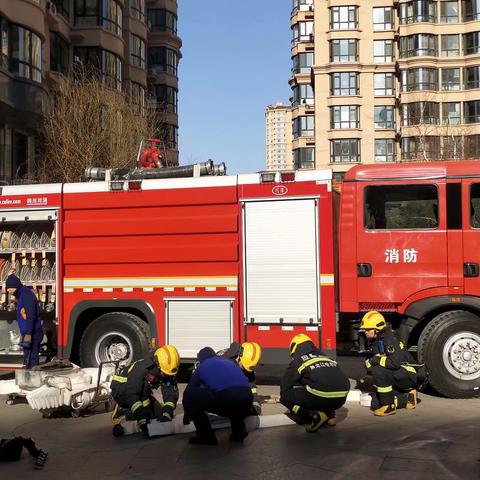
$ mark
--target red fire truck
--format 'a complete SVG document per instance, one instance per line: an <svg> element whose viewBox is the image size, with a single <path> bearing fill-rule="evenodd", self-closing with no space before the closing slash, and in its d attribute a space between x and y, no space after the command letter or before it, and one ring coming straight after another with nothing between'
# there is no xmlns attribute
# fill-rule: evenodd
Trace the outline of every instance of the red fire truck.
<svg viewBox="0 0 480 480"><path fill-rule="evenodd" d="M9 269L15 268L25 283L35 288L44 310L44 323L50 348L57 347L59 356L75 359L86 367L106 360L130 360L145 354L147 349L166 342L176 345L184 359L193 359L198 349L208 344L217 349L226 348L232 340L259 342L264 349L266 363L288 362L287 345L294 334L305 332L332 354L359 344L356 327L363 312L374 309L383 312L401 337L427 368L432 386L449 397L468 397L480 395L480 162L438 163L356 166L347 173L338 194L332 186L332 171L265 172L247 175L154 179L151 174L139 178L105 172L105 180L79 183L3 187L0 195L2 300L4 309L0 314L0 360L2 367L20 362L14 309L3 286Z"/></svg>

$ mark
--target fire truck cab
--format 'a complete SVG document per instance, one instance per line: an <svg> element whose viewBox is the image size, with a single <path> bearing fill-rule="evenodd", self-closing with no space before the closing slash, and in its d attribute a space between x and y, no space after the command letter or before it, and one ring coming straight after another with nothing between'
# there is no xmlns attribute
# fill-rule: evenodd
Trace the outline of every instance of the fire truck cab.
<svg viewBox="0 0 480 480"><path fill-rule="evenodd" d="M442 394L452 397L466 397L480 395L480 163L464 161L380 166L376 165L354 167L346 174L342 186L339 222L339 308L345 319L350 311L356 317L369 310L379 310L390 320L410 349L416 351L419 362L427 366L430 384Z"/></svg>

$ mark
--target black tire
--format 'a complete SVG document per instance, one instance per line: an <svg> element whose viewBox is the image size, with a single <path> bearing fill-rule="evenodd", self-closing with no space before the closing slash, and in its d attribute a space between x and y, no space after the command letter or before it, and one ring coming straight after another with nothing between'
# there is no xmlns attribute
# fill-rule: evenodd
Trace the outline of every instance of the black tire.
<svg viewBox="0 0 480 480"><path fill-rule="evenodd" d="M418 347L418 357L420 362L425 363L428 373L428 383L439 393L450 398L471 398L480 396L480 318L469 312L457 310L440 314L427 324L419 338Z"/></svg>
<svg viewBox="0 0 480 480"><path fill-rule="evenodd" d="M112 429L112 433L114 437L120 437L124 435L124 428L120 425L115 425Z"/></svg>
<svg viewBox="0 0 480 480"><path fill-rule="evenodd" d="M128 364L135 360L145 357L149 350L150 336L147 324L133 314L122 312L109 312L99 317L90 324L85 331L81 340L80 347L80 356L81 366L86 367L93 367L98 366L101 361L121 360L123 364Z"/></svg>

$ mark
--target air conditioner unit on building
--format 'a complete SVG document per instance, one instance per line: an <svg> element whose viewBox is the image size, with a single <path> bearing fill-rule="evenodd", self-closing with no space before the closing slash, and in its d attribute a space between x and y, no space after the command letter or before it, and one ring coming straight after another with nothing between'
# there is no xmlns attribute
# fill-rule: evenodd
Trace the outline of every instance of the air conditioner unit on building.
<svg viewBox="0 0 480 480"><path fill-rule="evenodd" d="M47 5L47 10L53 15L57 15L57 9L54 3L50 1L48 1L46 5Z"/></svg>

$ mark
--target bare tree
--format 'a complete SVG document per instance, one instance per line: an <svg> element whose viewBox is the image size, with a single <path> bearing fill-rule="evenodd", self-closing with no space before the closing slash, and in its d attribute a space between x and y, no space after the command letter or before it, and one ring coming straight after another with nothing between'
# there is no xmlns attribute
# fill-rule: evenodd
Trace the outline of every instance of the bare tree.
<svg viewBox="0 0 480 480"><path fill-rule="evenodd" d="M80 71L73 77L61 77L52 91L46 108L43 133L44 137L44 149L42 157L38 163L36 174L37 180L43 182L70 182L81 181L86 167L95 166L110 168L133 168L141 139L154 137L158 132L161 123L156 110L149 101L143 105L131 98L125 93L111 88L92 72Z"/></svg>

